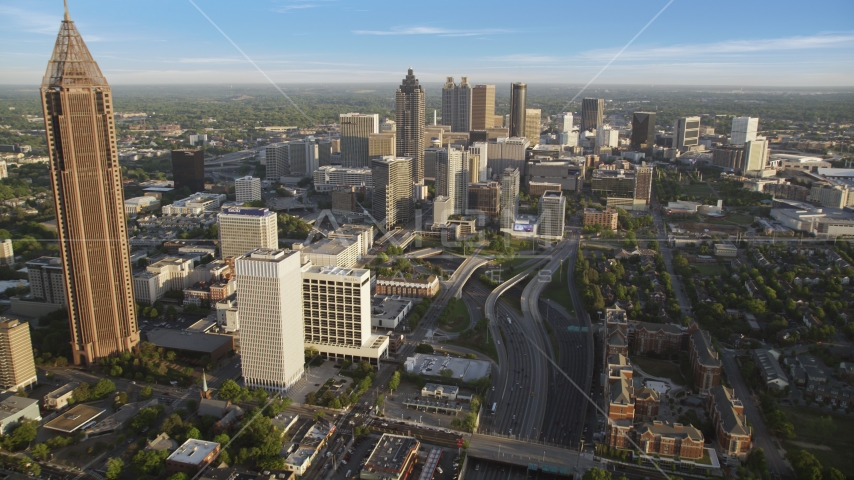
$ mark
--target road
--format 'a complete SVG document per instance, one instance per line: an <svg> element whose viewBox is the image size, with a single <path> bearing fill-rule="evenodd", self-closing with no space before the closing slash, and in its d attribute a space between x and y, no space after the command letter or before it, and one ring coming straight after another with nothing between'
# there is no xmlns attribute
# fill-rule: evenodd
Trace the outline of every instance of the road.
<svg viewBox="0 0 854 480"><path fill-rule="evenodd" d="M673 263L671 250L668 244L663 220L657 203L653 203L652 215L656 233L663 238L659 243L659 251L662 256L667 272L670 276L672 285L683 316L692 316L692 312L691 305L683 286L680 278L676 275Z"/></svg>
<svg viewBox="0 0 854 480"><path fill-rule="evenodd" d="M789 476L789 469L779 452L770 434L764 424L763 418L751 399L748 388L742 377L732 351L725 351L721 356L727 378L734 389L737 398L741 399L744 406L744 412L753 428L753 438L754 446L764 450L766 461L771 471L783 476Z"/></svg>

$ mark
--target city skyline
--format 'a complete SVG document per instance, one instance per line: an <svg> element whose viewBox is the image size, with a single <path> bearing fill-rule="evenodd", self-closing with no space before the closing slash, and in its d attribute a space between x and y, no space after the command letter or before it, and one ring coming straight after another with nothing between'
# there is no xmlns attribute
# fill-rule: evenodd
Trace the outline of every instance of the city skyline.
<svg viewBox="0 0 854 480"><path fill-rule="evenodd" d="M306 82L395 82L403 68L413 65L424 83L440 82L448 75L468 75L473 83L495 83L535 79L543 83L586 83L600 71L667 2L639 5L623 2L607 12L612 31L605 37L584 24L552 32L556 36L570 35L569 46L538 41L550 32L517 25L500 4L486 10L475 4L455 6L455 18L442 23L420 18L405 4L386 9L384 1L359 6L337 1L279 1L261 5L247 4L236 10L223 2L186 3L124 4L119 18L100 8L96 2L78 0L69 6L112 84L229 83L263 83L266 78L235 48L235 44L275 82L284 84ZM674 2L597 78L596 84L638 84L776 86L842 86L854 84L853 33L845 22L854 8L845 2L826 0L807 11L732 3L710 12L684 2ZM40 76L39 59L45 56L63 11L58 1L36 0L22 8L7 1L0 2L0 12L10 20L0 37L6 47L0 57L7 66L0 75L1 84L35 84ZM544 0L531 7L552 15L572 15L579 6ZM442 55L418 53L426 41L440 49ZM698 14L714 29L696 29L694 20ZM488 28L472 28L468 19L476 14ZM234 41L233 46L204 15ZM281 24L293 26L280 34ZM322 37L311 34L317 31L326 32ZM737 7L739 16L729 14Z"/></svg>

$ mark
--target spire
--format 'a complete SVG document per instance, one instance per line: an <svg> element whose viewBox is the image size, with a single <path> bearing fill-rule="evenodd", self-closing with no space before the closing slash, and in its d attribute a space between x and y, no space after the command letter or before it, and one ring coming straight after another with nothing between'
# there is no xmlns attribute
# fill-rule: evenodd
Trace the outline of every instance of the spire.
<svg viewBox="0 0 854 480"><path fill-rule="evenodd" d="M205 394L208 390L208 385L207 387L206 377L204 369L203 370L202 386L202 390Z"/></svg>
<svg viewBox="0 0 854 480"><path fill-rule="evenodd" d="M69 15L67 7L67 0L65 0L65 16L59 31L51 59L48 64L42 84L43 87L72 86L108 86L107 82L90 53Z"/></svg>

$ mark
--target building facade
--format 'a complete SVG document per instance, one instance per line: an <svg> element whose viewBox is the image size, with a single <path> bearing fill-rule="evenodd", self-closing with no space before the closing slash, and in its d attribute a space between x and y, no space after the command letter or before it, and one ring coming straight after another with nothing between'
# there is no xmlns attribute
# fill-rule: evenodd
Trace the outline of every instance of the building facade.
<svg viewBox="0 0 854 480"><path fill-rule="evenodd" d="M555 239L563 238L565 225L566 200L561 191L545 191L540 199L538 221L539 224L537 232L540 237Z"/></svg>
<svg viewBox="0 0 854 480"><path fill-rule="evenodd" d="M319 192L327 192L336 190L343 186L353 186L358 187L373 188L373 178L371 168L340 167L338 166L322 166L313 172L314 183L315 189Z"/></svg>
<svg viewBox="0 0 854 480"><path fill-rule="evenodd" d="M235 179L235 198L237 202L241 202L243 203L261 200L261 182L260 178L255 178L251 176L248 176Z"/></svg>
<svg viewBox="0 0 854 480"><path fill-rule="evenodd" d="M757 139L758 129L759 118L745 117L735 117L732 121L730 144L737 145L741 145Z"/></svg>
<svg viewBox="0 0 854 480"><path fill-rule="evenodd" d="M655 144L655 120L656 114L651 112L634 112L632 119L632 127L630 141L631 148L636 151L647 151L651 152Z"/></svg>
<svg viewBox="0 0 854 480"><path fill-rule="evenodd" d="M602 211L591 208L586 208L583 213L583 225L586 226L599 225L608 230L616 230L618 226L618 214L616 209L612 208L606 208Z"/></svg>
<svg viewBox="0 0 854 480"><path fill-rule="evenodd" d="M697 116L691 117L683 117L677 120L674 128L673 143L673 148L680 151L684 151L695 148L699 145L699 141L701 118Z"/></svg>
<svg viewBox="0 0 854 480"><path fill-rule="evenodd" d="M520 173L518 168L508 168L503 171L501 189L501 199L500 228L512 230L517 212L520 183Z"/></svg>
<svg viewBox="0 0 854 480"><path fill-rule="evenodd" d="M413 278L393 277L377 276L376 285L376 295L397 295L410 298L416 298L433 297L438 293L440 286L438 277L431 275L426 278L417 279Z"/></svg>
<svg viewBox="0 0 854 480"><path fill-rule="evenodd" d="M463 76L459 85L455 84L453 77L447 77L442 92L442 123L450 126L452 132L470 132L472 123L472 89L466 77Z"/></svg>
<svg viewBox="0 0 854 480"><path fill-rule="evenodd" d="M468 189L468 212L476 211L481 212L491 220L498 220L500 211L501 188L499 182L482 182L469 184Z"/></svg>
<svg viewBox="0 0 854 480"><path fill-rule="evenodd" d="M132 289L130 251L123 198L122 173L118 160L111 89L66 11L41 87L42 102L50 161L50 174L58 219L57 228L60 253L65 271L73 363L90 365L100 358L131 350L140 342Z"/></svg>
<svg viewBox="0 0 854 480"><path fill-rule="evenodd" d="M0 264L8 266L13 266L15 263L13 244L11 239L0 240Z"/></svg>
<svg viewBox="0 0 854 480"><path fill-rule="evenodd" d="M396 107L396 138L397 146L396 153L398 158L410 158L410 183L419 184L423 183L424 175L424 146L425 98L425 93L410 68L400 87L396 91L395 103Z"/></svg>
<svg viewBox="0 0 854 480"><path fill-rule="evenodd" d="M67 305L66 296L65 276L62 267L62 260L58 257L41 257L32 260L26 263L30 288L30 292L34 300L61 305Z"/></svg>
<svg viewBox="0 0 854 480"><path fill-rule="evenodd" d="M230 207L223 210L218 216L218 228L220 253L222 258L242 256L257 248L274 249L278 247L278 235L277 218L275 213L265 208L237 207Z"/></svg>
<svg viewBox="0 0 854 480"><path fill-rule="evenodd" d="M716 448L727 456L727 460L731 458L745 460L752 446L752 430L744 413L744 407L741 401L736 397L733 390L719 384L711 388L706 404L706 407L716 431Z"/></svg>
<svg viewBox="0 0 854 480"><path fill-rule="evenodd" d="M646 454L654 454L671 457L678 457L696 460L702 458L704 454L704 438L702 432L690 425L684 425L677 423L672 424L668 422L654 421L643 423L635 429L636 442L639 446L641 451Z"/></svg>
<svg viewBox="0 0 854 480"><path fill-rule="evenodd" d="M511 84L510 115L510 120L508 125L510 137L525 137L527 132L526 129L526 108L527 86L525 83L517 82Z"/></svg>
<svg viewBox="0 0 854 480"><path fill-rule="evenodd" d="M388 156L372 160L372 175L374 183L372 206L374 219L386 229L390 229L398 225L405 225L411 220L413 211L412 196L413 184L412 169L413 157L396 157Z"/></svg>
<svg viewBox="0 0 854 480"><path fill-rule="evenodd" d="M689 335L689 357L691 362L693 374L694 386L702 395L707 395L712 387L720 385L720 381L722 365L717 352L713 347L711 343L711 338L708 332L699 329L696 323L692 323L688 329Z"/></svg>
<svg viewBox="0 0 854 480"><path fill-rule="evenodd" d="M486 130L494 126L495 108L495 85L478 84L472 90L472 97L471 130Z"/></svg>
<svg viewBox="0 0 854 480"><path fill-rule="evenodd" d="M339 121L340 125L341 157L342 164L347 167L370 167L370 135L379 133L379 114L346 113L340 115Z"/></svg>
<svg viewBox="0 0 854 480"><path fill-rule="evenodd" d="M180 149L171 151L171 156L174 186L175 189L180 189L186 186L193 193L204 191L205 187L204 160L204 151L200 149Z"/></svg>
<svg viewBox="0 0 854 480"><path fill-rule="evenodd" d="M525 132L524 136L529 140L531 147L540 143L540 137L542 122L542 114L541 109L536 109L526 108L525 113L526 120L525 121Z"/></svg>
<svg viewBox="0 0 854 480"><path fill-rule="evenodd" d="M595 131L599 126L603 124L604 102L604 99L598 98L586 98L582 100L581 126L580 132L591 131Z"/></svg>
<svg viewBox="0 0 854 480"><path fill-rule="evenodd" d="M377 157L395 155L396 151L396 132L379 132L381 133L370 134L368 137L368 158L369 160L365 167L370 167L370 160Z"/></svg>
<svg viewBox="0 0 854 480"><path fill-rule="evenodd" d="M24 389L31 387L37 383L37 378L34 360L33 348L30 335L29 324L25 322L23 323L17 320L0 317L0 388L14 391L20 388Z"/></svg>
<svg viewBox="0 0 854 480"><path fill-rule="evenodd" d="M246 386L284 393L303 376L304 350L303 306L301 291L301 268L299 252L271 249L258 249L235 260L235 271L239 286L237 294L240 323L241 367Z"/></svg>
<svg viewBox="0 0 854 480"><path fill-rule="evenodd" d="M686 333L678 326L670 324L659 324L644 322L638 322L634 327L633 349L635 353L640 355L647 354L651 352L660 355L671 355L676 354L682 350L683 340Z"/></svg>

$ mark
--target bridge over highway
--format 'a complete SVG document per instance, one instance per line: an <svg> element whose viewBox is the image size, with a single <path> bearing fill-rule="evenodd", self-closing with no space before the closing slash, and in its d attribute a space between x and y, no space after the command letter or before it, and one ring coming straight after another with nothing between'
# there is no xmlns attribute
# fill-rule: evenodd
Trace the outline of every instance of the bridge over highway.
<svg viewBox="0 0 854 480"><path fill-rule="evenodd" d="M469 440L470 445L467 451L469 462L483 460L521 466L531 469L549 472L570 474L576 471L582 472L595 467L601 467L600 463L593 460L593 456L589 454L580 454L576 451L552 445L517 440L503 436L486 435L474 433Z"/></svg>

